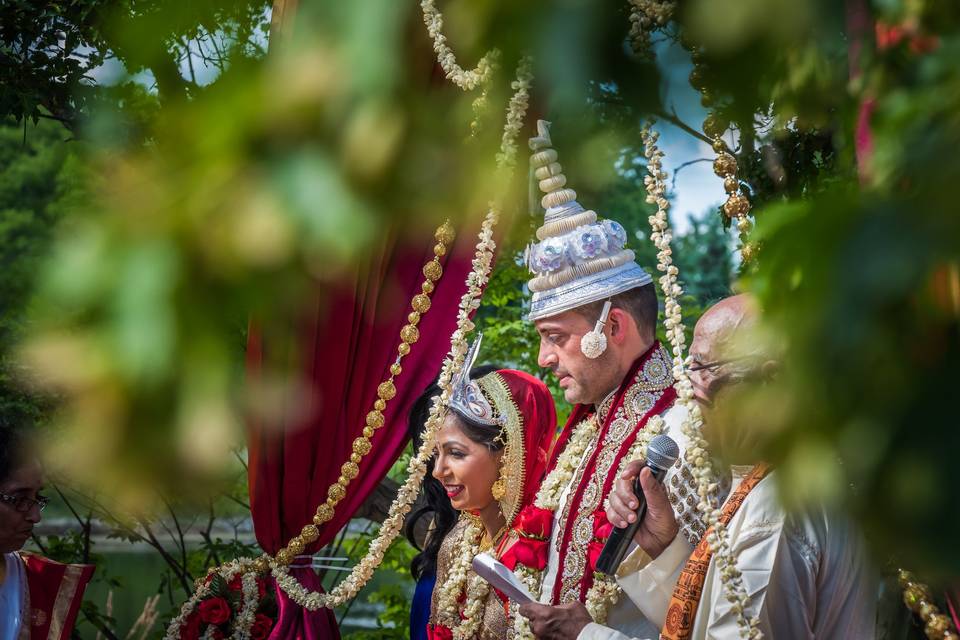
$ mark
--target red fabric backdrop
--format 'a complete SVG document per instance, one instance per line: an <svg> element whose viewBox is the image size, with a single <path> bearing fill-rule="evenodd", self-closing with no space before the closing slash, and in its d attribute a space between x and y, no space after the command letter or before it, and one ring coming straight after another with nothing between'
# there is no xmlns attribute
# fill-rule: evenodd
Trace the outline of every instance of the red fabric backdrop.
<svg viewBox="0 0 960 640"><path fill-rule="evenodd" d="M301 369L301 392L285 398L281 415L268 423L252 418L249 425L249 487L256 538L265 551L274 554L311 521L317 506L326 500L328 487L338 479L341 465L349 459L353 440L362 433L366 413L372 409L378 384L383 381L396 357L400 329L406 322L412 296L420 291L422 266L432 257L432 238L424 238L418 247L398 246L395 240L387 240L335 286L318 286L307 317L287 328L298 340L266 337L253 327L248 346L248 374L254 382L265 362L289 361ZM395 378L397 396L386 404L385 425L372 437L373 451L360 462L360 475L350 483L346 498L338 504L333 520L320 527L320 538L308 553L330 543L387 472L406 444L406 417L413 402L439 371L455 325L457 306L465 288L476 241L476 231L460 228L452 250L443 262L444 272L431 297L432 306L419 322L420 339L402 361L403 372ZM281 614L271 639L336 638L340 637L332 611L305 612L278 592ZM315 590L321 585L311 569L291 569L304 585Z"/></svg>

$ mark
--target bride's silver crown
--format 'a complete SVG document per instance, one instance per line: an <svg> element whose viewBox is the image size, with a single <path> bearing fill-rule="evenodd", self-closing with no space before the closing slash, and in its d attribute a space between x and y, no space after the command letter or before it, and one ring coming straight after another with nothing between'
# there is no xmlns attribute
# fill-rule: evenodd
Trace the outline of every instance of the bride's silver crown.
<svg viewBox="0 0 960 640"><path fill-rule="evenodd" d="M465 356L464 362L460 371L452 382L452 393L450 403L450 408L461 417L466 420L483 426L500 427L504 425L503 419L496 415L493 407L482 392L479 384L470 378L470 372L478 355L483 335L479 334Z"/></svg>
<svg viewBox="0 0 960 640"><path fill-rule="evenodd" d="M528 246L526 257L528 267L535 276L527 283L532 295L529 321L545 318L651 283L653 279L634 260L634 252L626 248L627 234L622 225L610 218L599 222L595 211L587 210L576 201L577 193L572 189L566 188L567 182L550 137L549 122L538 120L538 135L528 141L533 152L530 161L541 190L544 194L541 203L545 210L544 224L536 231L538 242Z"/></svg>

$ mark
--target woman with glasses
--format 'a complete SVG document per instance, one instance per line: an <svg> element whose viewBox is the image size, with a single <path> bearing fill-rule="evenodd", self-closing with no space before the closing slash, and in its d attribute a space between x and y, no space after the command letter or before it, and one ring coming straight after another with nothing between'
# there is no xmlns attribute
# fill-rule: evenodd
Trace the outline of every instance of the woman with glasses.
<svg viewBox="0 0 960 640"><path fill-rule="evenodd" d="M41 512L49 500L40 493L42 486L41 468L21 430L0 424L0 551L3 557L0 563L0 638L21 640L45 638L67 640L71 635L86 585L92 576L93 567L84 565L65 565L22 550L41 518Z"/></svg>

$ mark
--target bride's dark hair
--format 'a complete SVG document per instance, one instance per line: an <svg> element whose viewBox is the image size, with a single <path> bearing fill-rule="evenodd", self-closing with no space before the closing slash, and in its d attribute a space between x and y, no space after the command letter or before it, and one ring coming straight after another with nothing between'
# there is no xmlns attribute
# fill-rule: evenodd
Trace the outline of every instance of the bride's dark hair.
<svg viewBox="0 0 960 640"><path fill-rule="evenodd" d="M455 525L460 513L453 508L441 483L432 476L435 460L431 457L427 463L427 470L422 484L420 504L406 519L404 534L412 545L420 551L411 562L411 574L415 580L419 580L421 576L435 574L438 551L445 536ZM408 433L412 439L415 453L421 445L424 427L429 416L433 398L441 392L435 380L414 403L409 414ZM473 441L487 446L493 451L501 449L504 445L499 441L500 429L473 424L461 418L461 425L465 435ZM425 517L433 519L433 524L422 549L416 541L415 530L420 519ZM492 365L481 365L471 369L471 378L475 380L500 368Z"/></svg>

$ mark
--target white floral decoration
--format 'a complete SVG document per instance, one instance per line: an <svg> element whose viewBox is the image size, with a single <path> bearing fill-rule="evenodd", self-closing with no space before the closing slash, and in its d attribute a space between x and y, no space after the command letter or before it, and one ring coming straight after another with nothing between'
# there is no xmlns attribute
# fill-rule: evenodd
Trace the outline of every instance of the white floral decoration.
<svg viewBox="0 0 960 640"><path fill-rule="evenodd" d="M745 611L749 600L729 542L728 532L720 519L722 512L713 497L717 484L717 474L713 466L708 444L701 434L702 418L699 406L694 399L693 387L684 364L685 335L680 305L677 301L683 291L677 280L679 270L672 263L671 234L667 214L669 203L666 198L665 173L662 167L663 152L656 146L658 135L648 123L642 130L648 173L644 180L648 192L647 202L657 205L657 212L648 218L652 228L651 239L658 248L658 270L664 274L658 279L664 294L665 316L664 326L673 351L673 369L678 395L678 403L688 411L681 427L689 442L684 454L693 471L700 499L697 506L710 530L707 538L722 579L726 599L732 603L741 637L753 639L762 638L758 618L747 619Z"/></svg>
<svg viewBox="0 0 960 640"><path fill-rule="evenodd" d="M437 8L433 0L421 0L421 6L424 22L428 32L433 41L433 48L437 55L437 59L445 74L446 78L465 91L471 91L478 86L487 84L496 67L499 51L494 49L486 53L479 61L475 69L468 71L464 70L457 62L455 54L446 43L447 39L443 32L443 16Z"/></svg>
<svg viewBox="0 0 960 640"><path fill-rule="evenodd" d="M484 530L479 522L468 516L461 516L468 518L469 524L465 527L456 556L452 559L445 582L437 586L439 593L437 598L438 620L452 630L453 638L457 640L465 640L475 637L481 625L483 607L489 593L489 583L475 574L471 575L472 559L481 552L481 542ZM464 592L466 596L462 616L459 603Z"/></svg>

